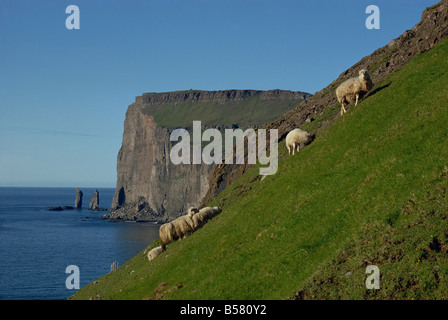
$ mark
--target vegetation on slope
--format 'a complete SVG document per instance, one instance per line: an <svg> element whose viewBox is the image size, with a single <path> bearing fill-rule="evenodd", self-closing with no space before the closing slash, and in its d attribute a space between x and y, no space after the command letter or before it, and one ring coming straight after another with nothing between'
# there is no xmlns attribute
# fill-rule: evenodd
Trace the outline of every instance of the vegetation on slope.
<svg viewBox="0 0 448 320"><path fill-rule="evenodd" d="M444 196L437 195L447 188L446 179L448 160L448 41L444 41L428 52L418 56L377 86L380 90L339 118L318 136L315 141L293 157L287 155L284 143L279 144L279 171L274 175L261 180L256 166L212 201L210 205L223 204L223 212L190 237L170 245L165 253L148 263L145 253L154 243L116 271L101 278L78 291L73 298L134 299L289 299L299 289L298 298L421 298L446 297L447 243L447 222ZM365 264L377 264L382 272L381 289L373 293L365 293ZM411 202L413 209L406 209Z"/></svg>
<svg viewBox="0 0 448 320"><path fill-rule="evenodd" d="M266 123L275 119L281 115L297 106L302 100L301 98L297 99L263 99L261 93L237 102L232 100L226 102L216 101L194 102L186 102L175 104L169 104L158 110L153 106L147 108L145 112L153 115L155 120L159 126L170 128L191 128L193 121L200 119L203 126L228 126L236 125L241 128L256 126Z"/></svg>
<svg viewBox="0 0 448 320"><path fill-rule="evenodd" d="M364 224L359 238L354 239L329 263L318 270L292 298L297 299L419 299L433 299L444 300L448 299L448 167L445 167L439 177L422 187L427 193L420 198L412 196L405 202L400 210L392 213L383 220L379 220ZM379 267L380 273L380 290L367 290L365 284L367 275L366 271L367 265L375 265Z"/></svg>

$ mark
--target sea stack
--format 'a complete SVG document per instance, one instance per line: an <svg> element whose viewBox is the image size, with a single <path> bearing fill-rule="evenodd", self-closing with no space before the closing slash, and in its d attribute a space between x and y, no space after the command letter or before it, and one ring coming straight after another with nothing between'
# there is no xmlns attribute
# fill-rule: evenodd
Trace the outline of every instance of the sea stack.
<svg viewBox="0 0 448 320"><path fill-rule="evenodd" d="M91 199L89 206L89 210L98 210L99 208L99 193L97 189L96 189Z"/></svg>
<svg viewBox="0 0 448 320"><path fill-rule="evenodd" d="M76 196L74 208L76 209L80 209L82 206L82 202L83 192L78 188L80 187L76 187Z"/></svg>

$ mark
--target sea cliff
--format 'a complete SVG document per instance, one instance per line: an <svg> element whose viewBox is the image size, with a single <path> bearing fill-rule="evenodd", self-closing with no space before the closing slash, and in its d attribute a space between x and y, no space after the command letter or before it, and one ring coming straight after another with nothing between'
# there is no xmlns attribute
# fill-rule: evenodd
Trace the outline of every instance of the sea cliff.
<svg viewBox="0 0 448 320"><path fill-rule="evenodd" d="M128 107L125 118L122 145L117 156L117 183L110 214L103 217L116 221L128 220L135 221L155 221L162 222L171 220L183 214L190 206L199 206L209 189L209 174L213 166L204 164L174 165L170 160L170 151L175 142L170 142L170 134L174 128L185 128L191 131L192 121L197 120L202 121L203 128L215 128L222 130L229 128L255 128L275 118L296 106L311 95L307 93L282 90L261 91L257 90L234 90L212 91L187 90L183 91L160 93L146 93L135 98L135 102Z"/></svg>

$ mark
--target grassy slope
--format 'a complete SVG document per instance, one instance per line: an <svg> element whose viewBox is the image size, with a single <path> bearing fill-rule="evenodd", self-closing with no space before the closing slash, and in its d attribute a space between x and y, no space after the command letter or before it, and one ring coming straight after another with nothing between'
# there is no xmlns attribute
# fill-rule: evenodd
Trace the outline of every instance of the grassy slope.
<svg viewBox="0 0 448 320"><path fill-rule="evenodd" d="M228 125L237 124L242 128L266 123L276 119L281 115L297 106L303 100L299 99L294 101L266 100L261 99L261 94L241 101L231 101L226 103L214 102L189 102L173 105L167 105L158 111L157 107L152 106L145 111L154 116L155 121L162 127L175 128L181 127L188 128L192 126L192 122L201 118L202 125Z"/></svg>
<svg viewBox="0 0 448 320"><path fill-rule="evenodd" d="M378 86L390 84L355 107L320 134L314 142L294 157L285 155L284 142L279 145L280 156L278 173L260 181L256 167L219 195L211 204L225 203L223 212L189 238L171 244L167 251L149 263L142 251L117 271L101 278L78 291L74 298L131 299L159 298L174 299L288 299L301 287L312 298L317 283L321 284L332 275L335 261L347 263L346 268L356 269L350 285L360 289L347 289L337 297L359 298L372 297L365 294L362 264L370 261L382 263L374 259L376 250L387 252L394 247L384 242L390 237L384 234L389 229L380 227L385 223L394 228L404 228L396 231L403 244L401 256L412 256L396 269L392 259L386 267L389 272L402 271L415 262L412 257L422 252L423 247L416 248L404 240L406 236L421 235L420 244L427 243L433 231L418 231L420 215L401 217L410 200L425 208L428 191L444 188L448 162L448 61L448 42L444 41L432 50L417 57ZM436 220L426 219L425 223L436 226L438 239L442 242L447 240L446 220L441 212ZM421 277L435 277L431 266L422 269L410 268L421 273ZM447 270L446 256L440 249L439 270ZM337 290L328 285L325 297L335 297ZM382 282L383 288L395 288L383 274ZM432 291L420 291L420 298L431 297ZM375 241L381 241L376 247L363 253ZM409 234L404 231L410 224L415 230ZM350 254L342 261L339 257L345 252ZM383 289L384 297L394 297ZM443 296L443 288L434 288ZM351 269L342 268L339 272L345 273ZM373 228L379 233L367 233Z"/></svg>

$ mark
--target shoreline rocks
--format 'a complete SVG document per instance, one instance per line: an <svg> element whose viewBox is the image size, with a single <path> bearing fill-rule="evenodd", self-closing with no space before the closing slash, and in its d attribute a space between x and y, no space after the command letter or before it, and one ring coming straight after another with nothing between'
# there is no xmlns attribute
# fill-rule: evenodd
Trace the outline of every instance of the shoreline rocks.
<svg viewBox="0 0 448 320"><path fill-rule="evenodd" d="M59 211L68 210L72 210L75 208L72 206L56 206L54 207L48 207L47 210L50 211Z"/></svg>

